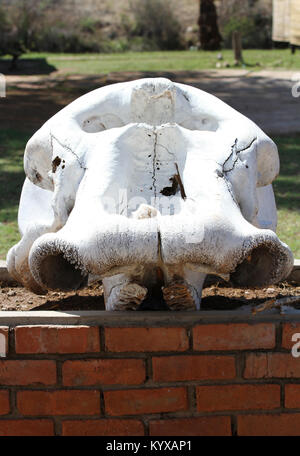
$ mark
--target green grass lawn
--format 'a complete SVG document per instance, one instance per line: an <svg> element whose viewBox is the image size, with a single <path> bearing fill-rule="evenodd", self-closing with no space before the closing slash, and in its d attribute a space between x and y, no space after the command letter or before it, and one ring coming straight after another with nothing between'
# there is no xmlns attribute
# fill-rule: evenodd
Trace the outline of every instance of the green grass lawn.
<svg viewBox="0 0 300 456"><path fill-rule="evenodd" d="M24 147L32 132L11 129L0 131L0 247L0 258L4 259L9 248L20 239L17 226L17 215L19 199L24 178L23 165L23 157ZM274 184L279 216L278 233L279 237L291 247L295 256L300 258L300 142L300 136L286 137L280 137L274 138L279 147L281 163L281 170L280 175L276 180Z"/></svg>
<svg viewBox="0 0 300 456"><path fill-rule="evenodd" d="M22 187L25 176L23 169L23 158L24 148L27 141L33 132L24 132L17 130L1 130L0 133L0 219L0 259L5 258L8 249L20 238L17 225L17 217L19 200Z"/></svg>
<svg viewBox="0 0 300 456"><path fill-rule="evenodd" d="M130 52L106 54L62 54L40 53L30 53L22 56L22 59L40 59L41 63L45 59L47 63L66 74L100 74L112 72L133 71L166 71L179 70L186 71L211 69L216 68L218 51L176 51L162 52L159 51L155 52ZM279 69L300 70L300 53L299 49L293 56L289 49L258 50L253 49L243 51L243 55L245 63L245 68L254 71L262 69ZM222 50L223 60L229 63L230 67L234 68L234 59L232 50Z"/></svg>
<svg viewBox="0 0 300 456"><path fill-rule="evenodd" d="M279 149L281 164L281 168L280 173L274 183L274 188L278 211L278 228L277 233L281 240L287 243L292 250L296 258L300 258L300 136L282 137L274 138Z"/></svg>

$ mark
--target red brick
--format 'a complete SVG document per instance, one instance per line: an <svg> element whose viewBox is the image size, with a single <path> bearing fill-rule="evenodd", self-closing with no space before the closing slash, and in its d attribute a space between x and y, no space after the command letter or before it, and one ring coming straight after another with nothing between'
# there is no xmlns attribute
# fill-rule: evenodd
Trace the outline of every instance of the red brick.
<svg viewBox="0 0 300 456"><path fill-rule="evenodd" d="M298 358L294 358L288 353L258 353L256 354L252 353L247 356L246 360L246 364L244 374L245 378L294 378L300 377L300 362Z"/></svg>
<svg viewBox="0 0 300 456"><path fill-rule="evenodd" d="M104 397L106 412L107 414L115 416L145 414L152 413L173 412L187 409L188 405L187 400L187 393L185 388L177 387L179 388L169 388L147 389L133 390L113 391L105 392Z"/></svg>
<svg viewBox="0 0 300 456"><path fill-rule="evenodd" d="M300 408L300 384L287 384L285 387L285 407L288 408Z"/></svg>
<svg viewBox="0 0 300 456"><path fill-rule="evenodd" d="M238 435L243 436L300 436L300 414L271 414L265 415L244 415L238 417Z"/></svg>
<svg viewBox="0 0 300 456"><path fill-rule="evenodd" d="M25 419L27 420L20 419L14 420L0 420L0 436L54 436L54 426L52 420L43 419L33 420Z"/></svg>
<svg viewBox="0 0 300 456"><path fill-rule="evenodd" d="M222 416L210 416L208 417L198 417L174 419L150 421L150 435L153 436L231 436L231 421L229 416L226 417Z"/></svg>
<svg viewBox="0 0 300 456"><path fill-rule="evenodd" d="M300 323L296 323L294 322L292 323L288 323L284 324L283 328L282 339L282 347L284 348L291 349L296 343L296 342L300 340L300 338L294 341L292 341L292 337L295 333L300 335ZM300 351L299 348L298 351Z"/></svg>
<svg viewBox="0 0 300 456"><path fill-rule="evenodd" d="M197 410L201 412L208 412L230 410L272 409L275 408L280 407L280 385L269 384L265 385L233 385L211 386L201 386L197 387Z"/></svg>
<svg viewBox="0 0 300 456"><path fill-rule="evenodd" d="M8 350L8 340L9 328L4 326L1 326L0 329L0 356L2 357L7 356Z"/></svg>
<svg viewBox="0 0 300 456"><path fill-rule="evenodd" d="M22 391L17 393L17 403L19 411L24 415L91 415L100 414L100 396L98 391L61 390L57 391Z"/></svg>
<svg viewBox="0 0 300 456"><path fill-rule="evenodd" d="M144 382L146 376L144 360L138 359L91 359L93 360L66 361L63 366L63 384L67 386L95 385L106 384L111 384L136 385Z"/></svg>
<svg viewBox="0 0 300 456"><path fill-rule="evenodd" d="M274 324L270 323L246 324L243 323L239 324L219 324L199 325L194 328L193 333L194 349L202 351L215 350L242 350L247 349L270 348L275 347L275 328Z"/></svg>
<svg viewBox="0 0 300 456"><path fill-rule="evenodd" d="M170 327L168 328L138 328L132 327L130 328L105 328L105 336L106 350L116 352L128 352L132 351L137 352L171 351L184 351L188 349L189 343L185 328Z"/></svg>
<svg viewBox="0 0 300 456"><path fill-rule="evenodd" d="M137 420L133 420L105 419L100 420L82 420L64 421L62 424L62 435L67 436L144 436L144 428L143 423Z"/></svg>
<svg viewBox="0 0 300 456"><path fill-rule="evenodd" d="M10 412L9 397L9 392L6 390L0 390L0 415L5 415L9 413Z"/></svg>
<svg viewBox="0 0 300 456"><path fill-rule="evenodd" d="M236 374L235 367L235 358L232 356L209 356L205 355L196 356L169 356L153 357L153 380L156 381L168 382L177 381L200 380L229 379L234 378Z"/></svg>
<svg viewBox="0 0 300 456"><path fill-rule="evenodd" d="M52 385L56 383L56 365L55 361L47 360L6 360L4 361L0 361L0 385Z"/></svg>
<svg viewBox="0 0 300 456"><path fill-rule="evenodd" d="M99 329L98 327L79 326L18 326L15 330L16 353L80 353L97 352L100 350Z"/></svg>

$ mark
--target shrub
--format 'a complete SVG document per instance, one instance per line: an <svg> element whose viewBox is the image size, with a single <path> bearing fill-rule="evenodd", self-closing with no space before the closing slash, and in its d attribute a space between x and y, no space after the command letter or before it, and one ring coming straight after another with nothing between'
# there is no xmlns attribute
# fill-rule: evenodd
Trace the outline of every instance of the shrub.
<svg viewBox="0 0 300 456"><path fill-rule="evenodd" d="M101 22L94 19L75 12L71 16L61 19L61 11L58 7L58 0L15 0L11 5L5 9L0 7L0 55L12 55L14 64L19 56L27 51L46 52L71 52L75 53L86 52L98 52L102 50L106 50L109 46L103 42L101 31Z"/></svg>
<svg viewBox="0 0 300 456"><path fill-rule="evenodd" d="M131 37L142 37L144 41L144 49L163 50L172 50L181 49L184 47L183 42L181 26L174 14L169 3L164 0L131 0L130 7L134 19L133 24L127 23L127 31Z"/></svg>
<svg viewBox="0 0 300 456"><path fill-rule="evenodd" d="M49 27L46 26L43 31L40 32L36 45L32 50L46 52L72 53L93 52L99 52L100 48L99 44L93 35L87 37L78 30L70 30L70 28L65 26Z"/></svg>
<svg viewBox="0 0 300 456"><path fill-rule="evenodd" d="M272 10L264 3L258 0L250 2L243 0L226 0L226 2L222 2L219 12L219 23L223 39L223 46L226 48L231 48L232 44L232 34L235 30L241 32L243 47L246 48L272 48Z"/></svg>

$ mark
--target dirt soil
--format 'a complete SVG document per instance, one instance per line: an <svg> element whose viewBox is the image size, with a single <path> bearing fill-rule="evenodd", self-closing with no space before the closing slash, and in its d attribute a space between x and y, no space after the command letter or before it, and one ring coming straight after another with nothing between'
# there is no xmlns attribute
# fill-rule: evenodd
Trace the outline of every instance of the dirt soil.
<svg viewBox="0 0 300 456"><path fill-rule="evenodd" d="M103 295L103 289L100 282L96 282L88 287L74 292L50 292L46 295L37 295L19 286L9 286L4 283L0 284L0 311L26 311L57 310L64 311L87 310L105 310ZM283 297L300 296L300 286L293 286L292 284L284 283L261 289L245 289L233 288L226 284L216 283L216 284L205 287L203 291L203 297L201 306L201 310L233 310L245 305L256 306L274 298L278 299ZM162 303L153 301L147 307L140 310L167 310ZM297 304L293 307L297 308Z"/></svg>

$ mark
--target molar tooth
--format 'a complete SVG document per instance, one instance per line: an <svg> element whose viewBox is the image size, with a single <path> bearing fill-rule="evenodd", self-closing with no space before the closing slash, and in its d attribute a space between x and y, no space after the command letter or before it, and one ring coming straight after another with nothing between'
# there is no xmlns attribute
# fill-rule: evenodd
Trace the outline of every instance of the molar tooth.
<svg viewBox="0 0 300 456"><path fill-rule="evenodd" d="M148 292L147 288L135 283L127 281L130 280L125 276L124 282L111 287L111 279L104 279L103 283L105 295L105 302L106 310L122 311L127 310L136 310L145 298Z"/></svg>
<svg viewBox="0 0 300 456"><path fill-rule="evenodd" d="M192 311L196 310L196 305L195 300L196 290L191 286L183 282L173 282L168 286L162 288L163 296L166 303L170 310L177 311Z"/></svg>

